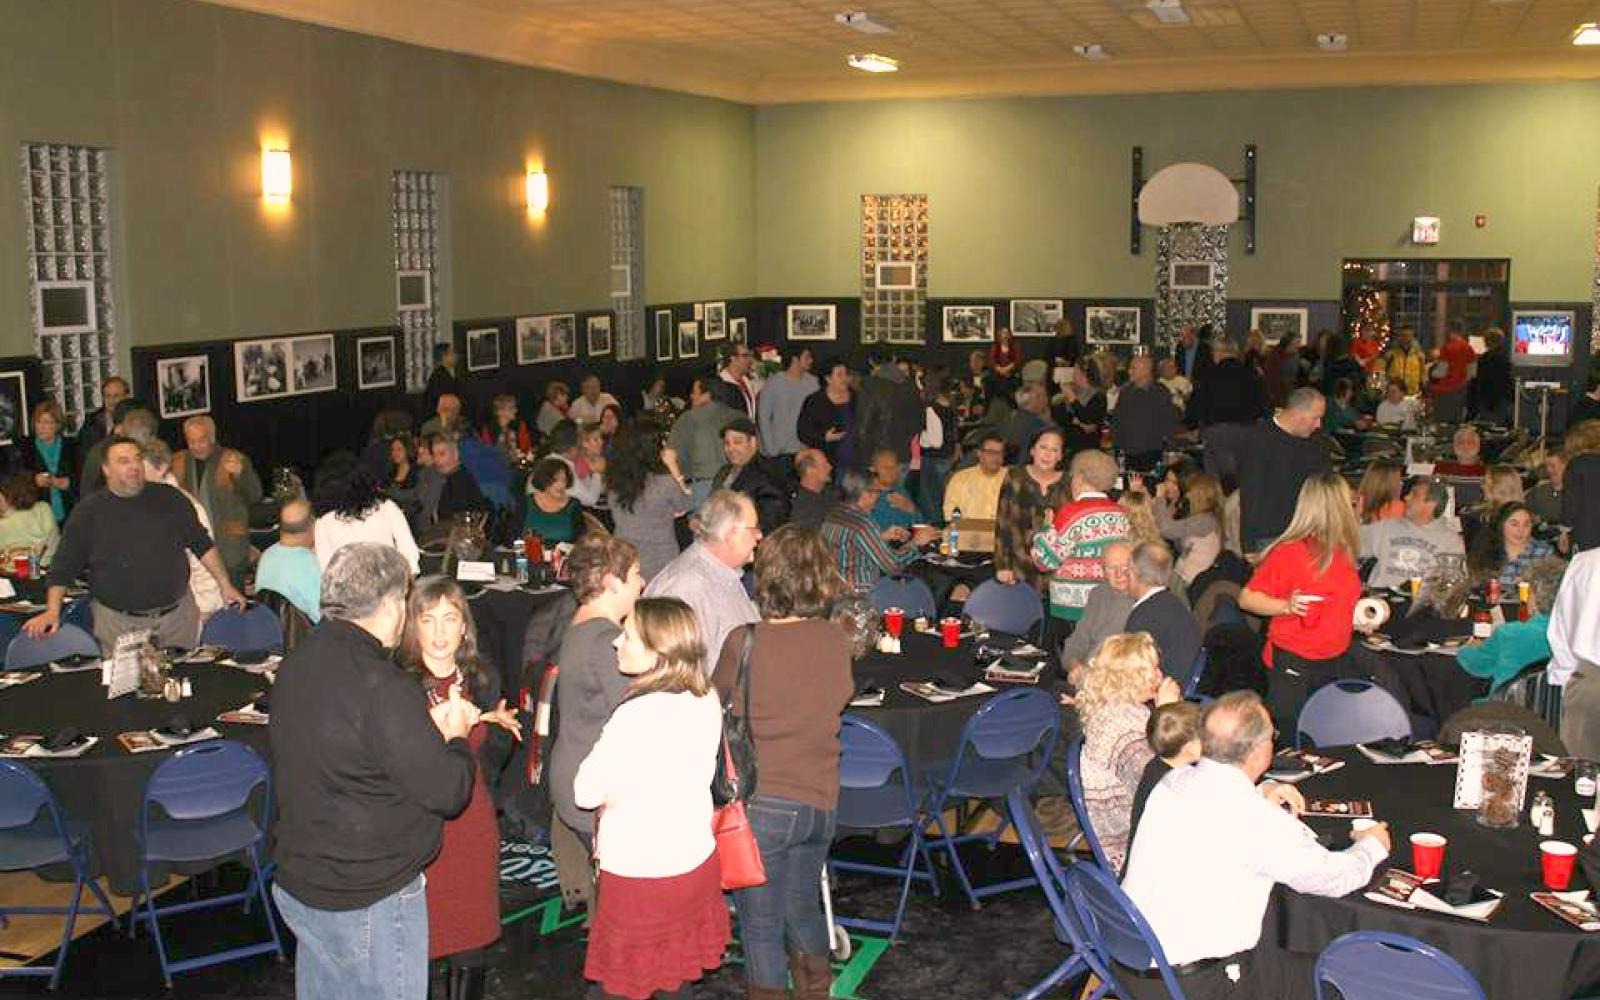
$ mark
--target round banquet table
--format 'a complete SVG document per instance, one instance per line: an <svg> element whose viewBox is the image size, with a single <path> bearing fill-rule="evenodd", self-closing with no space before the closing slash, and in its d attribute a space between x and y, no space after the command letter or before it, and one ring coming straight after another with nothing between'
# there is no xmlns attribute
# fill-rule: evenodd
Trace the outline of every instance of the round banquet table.
<svg viewBox="0 0 1600 1000"><path fill-rule="evenodd" d="M523 681L523 648L530 620L553 604L563 602L574 611L576 606L570 588L564 586L541 590L532 590L522 587L507 589L473 588L468 584L469 597L480 653L487 657L499 674L502 693L509 703L515 704L519 687Z"/></svg>
<svg viewBox="0 0 1600 1000"><path fill-rule="evenodd" d="M960 605L951 602L950 595L955 586L964 585L970 590L994 576L994 565L992 555L978 552L964 553L954 557L939 556L936 545L924 556L906 567L905 573L923 580L931 590L941 614L959 613Z"/></svg>
<svg viewBox="0 0 1600 1000"><path fill-rule="evenodd" d="M49 735L67 726L100 738L96 745L77 758L10 758L32 769L51 788L66 815L90 827L94 870L106 876L113 892L130 896L139 885L135 840L139 809L148 777L174 751L161 750L131 755L115 740L118 733L155 728L181 713L196 730L211 725L225 738L240 741L268 757L268 726L222 724L215 719L219 713L243 707L269 686L266 677L221 666L173 667L172 676L191 679L193 696L177 703L140 699L135 693L108 701L97 670L51 675L0 692L0 733Z"/></svg>
<svg viewBox="0 0 1600 1000"><path fill-rule="evenodd" d="M964 724L993 695L976 695L935 703L899 689L902 682L927 680L941 675L969 683L981 679L982 669L974 660L978 640L967 638L954 650L944 649L938 635L917 633L908 624L902 635L902 654L894 655L871 650L852 666L857 689L879 685L887 692L882 707L852 707L845 709L881 727L900 743L913 770L919 774L936 765L946 765L956 752ZM995 633L982 642L991 648L1010 649L1020 640ZM1041 686L1052 690L1059 671L1054 657L1048 657ZM1063 708L1061 741L1068 739L1068 729L1076 733L1076 713ZM991 684L999 692L1019 685Z"/></svg>
<svg viewBox="0 0 1600 1000"><path fill-rule="evenodd" d="M1478 874L1484 887L1504 893L1504 903L1488 923L1375 903L1359 892L1340 898L1308 896L1277 885L1264 924L1264 935L1291 951L1314 955L1339 935L1358 930L1388 931L1412 936L1440 947L1472 971L1491 999L1556 1000L1582 994L1600 984L1600 935L1582 933L1532 902L1528 893L1541 890L1537 832L1528 826L1525 807L1519 827L1509 831L1491 830L1476 824L1475 811L1452 809L1456 765L1373 765L1353 750L1330 752L1347 763L1341 769L1302 781L1298 786L1306 797L1370 799L1376 819L1388 822L1395 846L1386 866L1411 870L1410 835L1424 830L1448 837L1444 875L1467 869ZM1578 845L1585 830L1571 779L1529 778L1528 799L1543 788L1556 803L1556 837ZM1335 850L1348 846L1348 820L1311 818L1305 821ZM1571 888L1587 888L1580 866Z"/></svg>

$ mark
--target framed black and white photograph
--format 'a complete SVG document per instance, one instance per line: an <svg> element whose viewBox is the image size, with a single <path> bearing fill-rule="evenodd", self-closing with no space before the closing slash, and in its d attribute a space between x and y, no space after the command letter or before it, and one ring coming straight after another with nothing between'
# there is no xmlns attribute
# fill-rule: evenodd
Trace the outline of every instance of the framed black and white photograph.
<svg viewBox="0 0 1600 1000"><path fill-rule="evenodd" d="M495 370L500 367L500 332L498 328L491 327L469 330L466 334L466 364L468 372Z"/></svg>
<svg viewBox="0 0 1600 1000"><path fill-rule="evenodd" d="M1064 302L1060 299L1021 299L1010 301L1010 327L1014 336L1054 336L1054 326L1064 317Z"/></svg>
<svg viewBox="0 0 1600 1000"><path fill-rule="evenodd" d="M693 320L688 320L677 323L677 354L680 359L697 358L699 354L699 333L700 323Z"/></svg>
<svg viewBox="0 0 1600 1000"><path fill-rule="evenodd" d="M1269 343L1276 343L1286 336L1294 335L1299 337L1301 345L1305 346L1308 323L1308 309L1288 307L1253 307L1251 311L1250 326L1252 330L1259 330Z"/></svg>
<svg viewBox="0 0 1600 1000"><path fill-rule="evenodd" d="M707 342L726 339L727 333L727 307L725 302L706 303L704 314L704 338Z"/></svg>
<svg viewBox="0 0 1600 1000"><path fill-rule="evenodd" d="M521 366L541 362L549 359L549 317L518 317L515 322L516 340L516 363Z"/></svg>
<svg viewBox="0 0 1600 1000"><path fill-rule="evenodd" d="M655 356L658 361L671 361L674 357L673 345L674 341L673 317L670 310L659 310L654 313L655 341Z"/></svg>
<svg viewBox="0 0 1600 1000"><path fill-rule="evenodd" d="M576 316L572 314L560 314L548 317L549 328L549 352L546 360L568 359L577 357L576 338Z"/></svg>
<svg viewBox="0 0 1600 1000"><path fill-rule="evenodd" d="M736 317L729 320L729 343L748 344L747 324L748 320L744 317Z"/></svg>
<svg viewBox="0 0 1600 1000"><path fill-rule="evenodd" d="M88 333L98 329L97 311L93 282L89 280L46 280L37 282L36 325L39 333Z"/></svg>
<svg viewBox="0 0 1600 1000"><path fill-rule="evenodd" d="M29 416L25 373L21 371L0 372L0 446L8 446L29 434Z"/></svg>
<svg viewBox="0 0 1600 1000"><path fill-rule="evenodd" d="M943 306L942 313L942 340L947 343L967 343L992 342L994 338L994 307L982 305Z"/></svg>
<svg viewBox="0 0 1600 1000"><path fill-rule="evenodd" d="M590 356L610 355L612 351L612 319L610 315L597 315L586 318L586 354Z"/></svg>
<svg viewBox="0 0 1600 1000"><path fill-rule="evenodd" d="M378 336L357 339L358 390L365 390L392 387L397 384L397 349L395 336Z"/></svg>
<svg viewBox="0 0 1600 1000"><path fill-rule="evenodd" d="M879 290L915 290L917 286L917 264L913 261L879 261L875 267L875 287Z"/></svg>
<svg viewBox="0 0 1600 1000"><path fill-rule="evenodd" d="M291 340L292 390L293 394L303 394L337 390L337 370L333 335L327 334L295 338Z"/></svg>
<svg viewBox="0 0 1600 1000"><path fill-rule="evenodd" d="M787 328L789 340L808 340L831 341L836 339L836 307L831 304L802 304L787 306Z"/></svg>
<svg viewBox="0 0 1600 1000"><path fill-rule="evenodd" d="M430 272L426 270L402 270L397 272L396 283L397 310L401 312L429 310L432 305L431 297L432 285Z"/></svg>
<svg viewBox="0 0 1600 1000"><path fill-rule="evenodd" d="M1088 306L1085 311L1085 343L1100 345L1137 345L1140 341L1140 331L1141 315L1138 307Z"/></svg>
<svg viewBox="0 0 1600 1000"><path fill-rule="evenodd" d="M171 419L210 413L209 359L203 355L190 356L161 359L156 362L156 377L160 418Z"/></svg>
<svg viewBox="0 0 1600 1000"><path fill-rule="evenodd" d="M1208 261L1172 261L1169 270L1169 287L1173 290L1210 290L1213 284L1214 264Z"/></svg>
<svg viewBox="0 0 1600 1000"><path fill-rule="evenodd" d="M290 382L290 342L287 338L261 340L234 342L234 364L237 400L242 403L286 397L293 394Z"/></svg>

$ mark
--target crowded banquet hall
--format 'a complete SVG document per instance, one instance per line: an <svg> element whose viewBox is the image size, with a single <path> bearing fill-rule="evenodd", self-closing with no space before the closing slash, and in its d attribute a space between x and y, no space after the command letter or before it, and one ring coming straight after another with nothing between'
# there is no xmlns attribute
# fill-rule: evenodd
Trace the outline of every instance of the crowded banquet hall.
<svg viewBox="0 0 1600 1000"><path fill-rule="evenodd" d="M774 0L0 0L0 996L111 1000L824 1000L1569 1000L1600 991L1600 0L860 0L866 7Z"/></svg>

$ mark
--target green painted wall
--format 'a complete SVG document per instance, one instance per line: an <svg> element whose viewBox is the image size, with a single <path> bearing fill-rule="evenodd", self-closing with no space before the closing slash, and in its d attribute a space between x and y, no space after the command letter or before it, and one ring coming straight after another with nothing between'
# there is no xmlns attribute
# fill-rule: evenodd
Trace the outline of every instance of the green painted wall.
<svg viewBox="0 0 1600 1000"><path fill-rule="evenodd" d="M118 245L116 291L121 344L127 346L390 323L394 317L389 182L394 168L431 169L450 175L455 317L608 307L608 186L621 183L645 188L646 292L651 302L735 298L753 294L753 109L736 104L537 71L180 0L0 0L0 354L31 353L19 143L44 140L111 146ZM266 209L260 197L260 148L268 136L286 142L294 157L294 196L286 212ZM532 223L519 203L522 172L527 161L544 162L552 180L552 207L543 223Z"/></svg>
<svg viewBox="0 0 1600 1000"><path fill-rule="evenodd" d="M1130 147L1144 146L1147 177L1172 162L1195 159L1240 177L1244 144L1259 146L1259 252L1248 257L1236 232L1231 256L1230 295L1240 298L1337 298L1340 260L1348 256L1503 256L1512 258L1512 295L1519 300L1588 300L1593 281L1596 195L1600 175L1600 82L1575 84L773 106L756 111L758 290L764 296L859 294L858 196L864 193L927 193L930 197L929 294L936 297L1029 295L1148 296L1154 292L1154 230L1147 230L1143 256L1128 253ZM1443 218L1442 243L1420 255L1408 243L1412 216L1427 214ZM1488 228L1474 230L1472 216L1487 214Z"/></svg>

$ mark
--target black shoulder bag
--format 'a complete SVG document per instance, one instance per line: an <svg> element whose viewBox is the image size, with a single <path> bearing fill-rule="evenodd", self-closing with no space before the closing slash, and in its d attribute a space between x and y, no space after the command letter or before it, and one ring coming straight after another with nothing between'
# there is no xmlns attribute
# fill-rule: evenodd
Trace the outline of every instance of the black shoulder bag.
<svg viewBox="0 0 1600 1000"><path fill-rule="evenodd" d="M748 625L745 631L735 682L723 707L723 741L727 752L719 752L711 789L714 806L720 807L736 801L745 802L754 794L757 784L757 762L755 745L750 726L750 667L756 626ZM742 702L741 712L735 713L733 708L736 698Z"/></svg>

